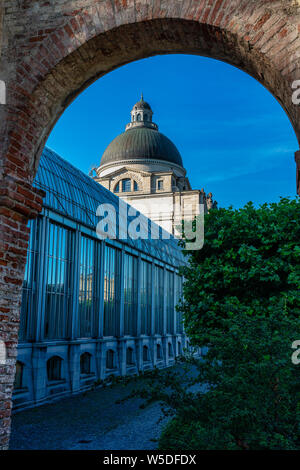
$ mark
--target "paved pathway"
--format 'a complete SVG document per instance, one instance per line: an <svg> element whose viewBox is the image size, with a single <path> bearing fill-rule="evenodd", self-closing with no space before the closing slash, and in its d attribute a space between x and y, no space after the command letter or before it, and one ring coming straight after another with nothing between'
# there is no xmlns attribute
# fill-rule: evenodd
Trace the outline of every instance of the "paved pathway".
<svg viewBox="0 0 300 470"><path fill-rule="evenodd" d="M99 388L74 397L64 399L56 403L44 405L40 407L15 414L12 420L12 431L10 445L10 449L66 449L121 450L156 449L159 436L166 419L162 415L159 404L155 403L146 408L139 408L143 400L134 398L122 403L115 403L119 399L128 395L131 388L136 388L136 384L129 383L125 386L121 384L114 385L113 387Z"/></svg>

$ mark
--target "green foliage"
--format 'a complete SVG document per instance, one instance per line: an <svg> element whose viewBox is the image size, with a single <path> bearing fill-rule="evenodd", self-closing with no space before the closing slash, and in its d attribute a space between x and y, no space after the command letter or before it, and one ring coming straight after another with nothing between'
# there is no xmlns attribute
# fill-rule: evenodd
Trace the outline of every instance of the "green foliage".
<svg viewBox="0 0 300 470"><path fill-rule="evenodd" d="M240 210L226 209L212 210L205 218L205 243L203 249L189 254L190 264L183 271L186 281L184 287L184 300L180 307L184 315L186 332L195 346L208 346L208 352L201 361L194 361L198 370L197 377L179 389L175 379L161 387L160 398L176 415L169 423L160 438L160 448L165 449L300 449L299 428L300 409L299 402L300 366L293 365L291 359L292 352L291 345L294 340L300 339L300 299L299 295L300 277L300 200L295 200L283 199L277 204L264 205L257 209L250 203ZM191 392L191 384L198 384L198 391Z"/></svg>
<svg viewBox="0 0 300 470"><path fill-rule="evenodd" d="M174 400L174 393L169 391L167 397L162 395L164 402L176 412L176 417L169 423L161 437L160 445L162 449L281 449L300 449L299 429L300 419L299 397L300 389L300 369L291 362L292 349L291 345L295 338L295 328L300 333L300 320L288 318L278 307L270 316L254 319L243 313L220 321L226 334L217 328L211 332L211 346L202 360L194 360L199 373L189 384L207 384L194 394L187 385L179 400Z"/></svg>
<svg viewBox="0 0 300 470"><path fill-rule="evenodd" d="M210 343L210 328L220 327L220 320L242 312L255 317L269 315L280 302L286 313L298 318L300 313L300 298L299 294L300 276L300 199L291 200L282 198L278 204L265 204L256 210L251 202L240 210L228 209L212 210L205 218L205 241L202 250L190 252L190 265L182 270L186 280L184 287L185 300L180 307L184 314L186 331L194 344L202 345Z"/></svg>

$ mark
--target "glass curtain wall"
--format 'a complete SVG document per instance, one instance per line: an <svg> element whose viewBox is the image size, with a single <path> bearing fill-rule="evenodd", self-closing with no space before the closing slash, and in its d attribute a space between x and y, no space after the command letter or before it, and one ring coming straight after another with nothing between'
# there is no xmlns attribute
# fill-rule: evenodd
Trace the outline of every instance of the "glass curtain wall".
<svg viewBox="0 0 300 470"><path fill-rule="evenodd" d="M174 276L173 272L167 270L166 273L166 284L165 288L166 302L166 306L167 326L167 333L169 334L173 334L174 332Z"/></svg>
<svg viewBox="0 0 300 470"><path fill-rule="evenodd" d="M124 335L130 335L135 336L137 333L137 309L138 287L138 258L126 253L124 255L124 323Z"/></svg>
<svg viewBox="0 0 300 470"><path fill-rule="evenodd" d="M182 312L176 312L176 321L174 326L174 306L182 297L182 277L157 265L153 265L154 273L154 282L152 286L152 264L141 259L140 276L138 281L138 257L124 252L124 276L121 281L121 250L105 244L104 251L104 271L103 275L104 289L104 321L103 330L104 336L118 336L120 332L120 304L121 282L124 288L124 335L137 336L138 287L140 291L141 334L151 335L152 311L152 289L154 289L154 317L155 334L164 334L164 303L166 308L166 320L167 334L183 333ZM42 280L46 292L42 298L44 302L44 339L66 339L70 337L72 325L73 296L74 272L74 232L58 223L50 222L45 250L45 264L42 275L44 279L39 279L39 264L38 255L40 242L41 218L30 222L31 232L23 287L19 339L23 341L34 339L33 326L36 322L37 301L39 284ZM98 332L99 310L101 289L100 282L100 243L82 234L80 244L78 315L77 337L96 337Z"/></svg>
<svg viewBox="0 0 300 470"><path fill-rule="evenodd" d="M154 284L155 292L155 307L154 311L155 319L155 334L163 334L164 322L164 318L163 320L164 314L164 269L158 266L155 266Z"/></svg>
<svg viewBox="0 0 300 470"><path fill-rule="evenodd" d="M176 284L176 307L182 299L183 297L183 280L182 276L176 275L175 274ZM176 333L183 333L183 319L182 312L176 310Z"/></svg>
<svg viewBox="0 0 300 470"><path fill-rule="evenodd" d="M99 296L97 290L97 260L97 242L83 235L81 239L80 266L79 289L79 310L78 314L79 322L79 337L91 337L96 335L96 331L97 307L99 307Z"/></svg>
<svg viewBox="0 0 300 470"><path fill-rule="evenodd" d="M104 272L104 336L115 336L118 334L120 310L120 251L108 245L105 245Z"/></svg>
<svg viewBox="0 0 300 470"><path fill-rule="evenodd" d="M73 247L73 233L72 231L54 223L50 223L48 236L47 251L45 270L46 281L45 304L45 324L44 331L46 339L61 339L70 337L71 328L72 308L72 287Z"/></svg>
<svg viewBox="0 0 300 470"><path fill-rule="evenodd" d="M34 338L34 332L32 329L36 314L37 289L38 273L38 243L41 219L39 217L38 219L29 221L30 235L27 256L27 260L25 268L24 280L22 294L22 298L20 318L19 341L26 341Z"/></svg>
<svg viewBox="0 0 300 470"><path fill-rule="evenodd" d="M151 321L152 299L152 267L151 263L145 261L141 261L141 280L140 285L141 319L141 334L150 335L151 333Z"/></svg>

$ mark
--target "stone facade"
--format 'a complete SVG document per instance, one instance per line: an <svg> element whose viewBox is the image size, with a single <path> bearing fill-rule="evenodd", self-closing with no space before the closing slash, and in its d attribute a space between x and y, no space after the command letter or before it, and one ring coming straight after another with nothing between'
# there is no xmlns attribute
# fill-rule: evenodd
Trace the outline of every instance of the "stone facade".
<svg viewBox="0 0 300 470"><path fill-rule="evenodd" d="M300 6L298 0L172 0L168 1L154 0L57 0L54 7L52 2L4 0L0 8L0 80L5 82L7 95L0 105L0 172L1 176L0 241L0 339L6 343L8 362L1 366L0 387L0 449L8 447L12 388L14 376L22 280L25 266L28 235L26 228L28 218L35 216L42 206L41 195L32 190L31 186L45 142L54 124L72 100L93 81L119 66L134 60L165 53L189 53L202 55L225 61L240 68L263 84L278 100L287 114L300 141L300 107L292 101L293 83L300 78Z"/></svg>

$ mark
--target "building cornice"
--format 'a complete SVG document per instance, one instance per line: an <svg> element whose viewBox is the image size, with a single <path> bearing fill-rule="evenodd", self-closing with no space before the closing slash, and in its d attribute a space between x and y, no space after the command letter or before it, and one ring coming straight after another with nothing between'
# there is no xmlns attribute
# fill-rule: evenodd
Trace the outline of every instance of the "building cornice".
<svg viewBox="0 0 300 470"><path fill-rule="evenodd" d="M169 161L163 160L159 160L146 158L144 159L120 160L112 163L108 163L100 166L96 169L97 174L99 175L99 173L110 168L111 168L124 164L124 167L128 167L128 165L133 165L139 164L137 165L146 164L165 165L172 168L172 169L175 168L179 170L184 172L184 177L186 174L186 169L183 167L177 164L168 162ZM151 172L148 173L155 173L155 171Z"/></svg>

